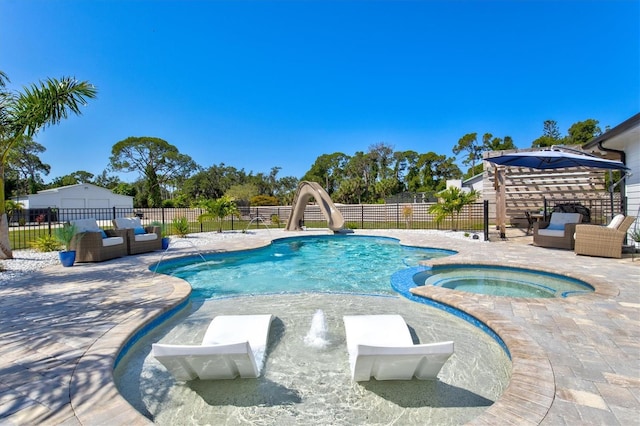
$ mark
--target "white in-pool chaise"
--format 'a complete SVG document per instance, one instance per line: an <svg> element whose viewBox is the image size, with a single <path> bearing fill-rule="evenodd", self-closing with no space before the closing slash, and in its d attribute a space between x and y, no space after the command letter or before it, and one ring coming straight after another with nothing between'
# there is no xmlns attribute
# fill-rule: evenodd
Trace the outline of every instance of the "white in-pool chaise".
<svg viewBox="0 0 640 426"><path fill-rule="evenodd" d="M263 366L270 326L273 319L273 315L222 315L214 318L210 324L200 345L184 345L152 344L153 356L164 365L171 374L178 380L192 380L198 378L202 380L232 379L238 376L242 378L256 378L260 376Z"/></svg>
<svg viewBox="0 0 640 426"><path fill-rule="evenodd" d="M450 341L427 344L414 345L408 327L401 315L356 315L358 316L343 316L352 377L353 381L369 381L372 376L377 380L409 380L415 377L422 380L435 380L443 365L454 352L454 342Z"/></svg>

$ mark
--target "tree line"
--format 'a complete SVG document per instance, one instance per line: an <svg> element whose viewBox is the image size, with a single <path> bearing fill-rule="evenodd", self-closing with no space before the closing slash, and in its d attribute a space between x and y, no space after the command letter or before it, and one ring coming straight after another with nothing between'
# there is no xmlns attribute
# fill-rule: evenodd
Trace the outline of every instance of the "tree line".
<svg viewBox="0 0 640 426"><path fill-rule="evenodd" d="M30 194L40 190L82 183L90 183L107 188L118 194L133 196L136 207L189 207L204 199L215 199L227 194L241 204L262 205L286 205L291 203L299 178L292 176L279 176L280 167L272 167L268 173L250 172L222 163L204 168L167 141L154 137L130 137L114 144L108 167L98 175L81 170L55 178L47 185L42 177L49 174L50 166L42 162L39 156L46 148L26 135L21 135L9 152L5 168L6 192L11 196ZM337 203L378 203L392 195L405 192L432 195L444 189L448 179L468 178L482 172L482 156L485 151L516 149L516 145L510 136L496 137L490 133L467 133L452 148L453 157L433 152L395 151L392 145L382 142L369 146L367 151L358 151L352 154L340 152L319 155L301 179L320 183ZM531 142L531 147L582 144L601 133L597 120L589 119L572 124L565 136L561 135L557 122L550 120L543 122L543 135ZM138 172L140 177L132 182L125 182L115 175L118 172ZM464 174L455 161L459 159L467 168Z"/></svg>

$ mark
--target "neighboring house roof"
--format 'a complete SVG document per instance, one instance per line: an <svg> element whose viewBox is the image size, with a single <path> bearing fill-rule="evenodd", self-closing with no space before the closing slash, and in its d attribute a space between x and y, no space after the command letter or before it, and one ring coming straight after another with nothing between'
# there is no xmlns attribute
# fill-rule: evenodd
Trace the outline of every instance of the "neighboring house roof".
<svg viewBox="0 0 640 426"><path fill-rule="evenodd" d="M483 178L483 172L480 173L467 179L462 182L463 186L471 185L474 183L481 181Z"/></svg>
<svg viewBox="0 0 640 426"><path fill-rule="evenodd" d="M582 146L583 149L597 149L603 147L603 144L608 145L608 148L615 148L620 149L625 147L630 143L637 143L640 139L640 112L611 129L601 135L594 138Z"/></svg>
<svg viewBox="0 0 640 426"><path fill-rule="evenodd" d="M80 187L90 187L93 189L101 191L105 191L111 193L113 192L105 188L95 185L87 183L79 183L81 184L70 185L59 187L49 189L41 190L37 192L38 194L45 193L53 193L62 191L73 188Z"/></svg>

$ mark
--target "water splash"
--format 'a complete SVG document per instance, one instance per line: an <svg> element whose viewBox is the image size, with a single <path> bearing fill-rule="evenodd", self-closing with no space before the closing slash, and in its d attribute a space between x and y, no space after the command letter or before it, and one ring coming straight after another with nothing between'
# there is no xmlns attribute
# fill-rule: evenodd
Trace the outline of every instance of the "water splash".
<svg viewBox="0 0 640 426"><path fill-rule="evenodd" d="M325 316L323 311L319 309L315 313L312 319L310 330L307 334L304 339L304 343L308 346L317 349L323 349L327 347L329 343L327 339L328 334L326 321Z"/></svg>

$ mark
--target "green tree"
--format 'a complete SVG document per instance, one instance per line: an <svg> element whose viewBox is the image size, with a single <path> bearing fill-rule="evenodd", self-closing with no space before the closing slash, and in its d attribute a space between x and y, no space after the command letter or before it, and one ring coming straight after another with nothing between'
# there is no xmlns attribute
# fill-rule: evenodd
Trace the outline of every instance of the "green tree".
<svg viewBox="0 0 640 426"><path fill-rule="evenodd" d="M175 146L159 138L151 137L130 137L116 143L112 148L112 154L110 158L110 163L113 170L128 172L138 171L145 179L145 192L148 196L147 205L151 207L162 207L162 197L161 186L166 184L180 176L186 177L192 174L198 168L195 162L187 155L181 154Z"/></svg>
<svg viewBox="0 0 640 426"><path fill-rule="evenodd" d="M218 221L218 232L222 232L222 225L224 217L233 216L239 217L240 213L235 201L230 197L224 196L214 200L209 199L200 201L198 204L199 207L204 209L206 211L198 217L198 221L201 222L214 219Z"/></svg>
<svg viewBox="0 0 640 426"><path fill-rule="evenodd" d="M94 174L86 171L80 170L63 176L53 179L49 187L54 188L65 186L74 185L84 183L93 183Z"/></svg>
<svg viewBox="0 0 640 426"><path fill-rule="evenodd" d="M13 174L15 181L15 195L34 194L40 189L44 189L44 183L41 174L48 175L50 171L50 166L42 162L39 157L40 154L46 151L45 147L23 134L15 143L8 155L5 173L8 181Z"/></svg>
<svg viewBox="0 0 640 426"><path fill-rule="evenodd" d="M563 140L561 136L559 131L557 122L554 120L545 120L543 124L543 135L532 142L532 147L549 147L555 145L563 144Z"/></svg>
<svg viewBox="0 0 640 426"><path fill-rule="evenodd" d="M602 131L598 125L599 121L592 119L589 119L574 123L568 130L568 134L565 140L565 144L570 145L583 145L593 138L601 135Z"/></svg>
<svg viewBox="0 0 640 426"><path fill-rule="evenodd" d="M230 198L236 200L242 205L249 205L251 199L259 195L258 189L255 184L249 183L239 184L231 186L224 195Z"/></svg>
<svg viewBox="0 0 640 426"><path fill-rule="evenodd" d="M86 81L79 81L74 78L66 77L59 79L50 78L25 88L20 92L12 92L7 89L8 77L4 72L0 71L0 200L5 201L4 182L4 170L13 147L24 136L32 138L42 129L59 123L68 117L70 112L80 116L82 106L86 105L88 99L95 98L97 91L94 86ZM8 225L4 201L0 205L0 259L13 258L10 246Z"/></svg>
<svg viewBox="0 0 640 426"><path fill-rule="evenodd" d="M301 179L304 181L311 181L319 183L327 192L330 195L336 192L344 175L343 174L344 169L350 158L341 152L336 152L332 154L324 154L318 157L310 168Z"/></svg>
<svg viewBox="0 0 640 426"><path fill-rule="evenodd" d="M450 216L452 230L458 230L459 216L464 206L474 203L477 199L479 194L474 190L467 192L455 187L450 187L438 193L439 199L437 203L429 207L429 212L436 215L436 221L439 223L446 218Z"/></svg>
<svg viewBox="0 0 640 426"><path fill-rule="evenodd" d="M461 153L466 153L463 158L462 163L467 166L475 169L476 164L481 162L482 160L483 145L478 143L477 138L477 133L468 133L459 139L458 143L453 148L453 154L458 155Z"/></svg>
<svg viewBox="0 0 640 426"><path fill-rule="evenodd" d="M511 150L517 148L514 143L510 136L505 136L504 139L498 137L494 137L491 133L485 133L483 136L483 151L490 151Z"/></svg>

